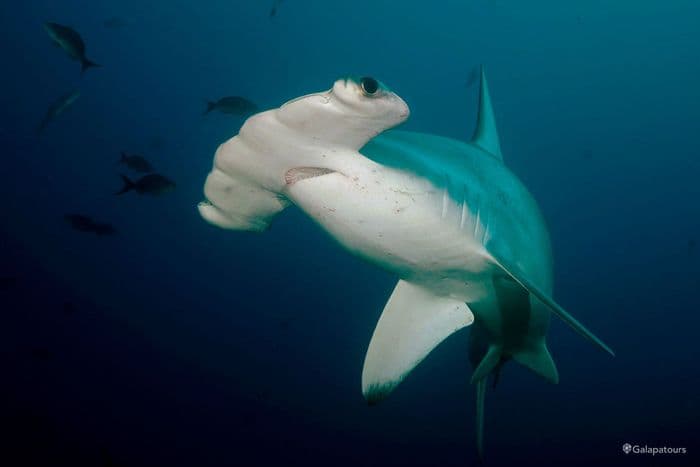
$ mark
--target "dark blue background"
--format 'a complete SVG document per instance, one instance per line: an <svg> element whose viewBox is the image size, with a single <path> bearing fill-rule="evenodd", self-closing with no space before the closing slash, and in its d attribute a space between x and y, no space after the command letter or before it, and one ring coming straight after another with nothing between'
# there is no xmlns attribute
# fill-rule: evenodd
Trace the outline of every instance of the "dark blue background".
<svg viewBox="0 0 700 467"><path fill-rule="evenodd" d="M700 230L698 124L700 120L700 5L696 0L654 1L372 1L288 0L269 18L270 1L44 1L0 2L0 97L1 197L0 275L17 279L0 290L0 429L0 465L308 465L475 465L473 390L467 358L467 331L447 339L382 405L367 408L360 391L361 366L372 330L396 279L346 254L295 209L286 210L264 235L223 231L202 222L195 209L217 145L237 133L242 119L217 114L201 117L205 100L238 93L269 109L302 94L329 88L336 78L350 74L379 77L409 103L413 115L404 128L469 139L476 109L476 88L465 85L470 69L486 63L506 161L538 198L551 232L555 257L556 299L613 347L619 355L612 360L554 319L548 343L560 371L561 383L553 387L517 365L507 365L499 388L487 396L486 465L673 465L697 462L700 449L700 376L698 372L699 276L697 242ZM116 197L119 150L146 154L159 171L178 182L177 192L158 198ZM71 25L84 36L89 58L103 65L80 76L79 65L54 48L41 26L45 20ZM101 238L72 231L61 216L76 211L117 225L118 236ZM77 87L83 96L37 139L35 129L51 101ZM687 456L657 458L622 455L622 442L688 447ZM129 22L123 29L107 29L102 21L115 15Z"/></svg>

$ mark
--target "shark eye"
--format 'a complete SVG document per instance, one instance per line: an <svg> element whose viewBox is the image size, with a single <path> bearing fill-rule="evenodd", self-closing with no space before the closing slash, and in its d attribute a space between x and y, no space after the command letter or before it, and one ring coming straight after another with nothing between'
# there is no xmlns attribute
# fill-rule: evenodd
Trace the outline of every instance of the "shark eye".
<svg viewBox="0 0 700 467"><path fill-rule="evenodd" d="M379 85L378 81L373 78L369 77L364 77L360 79L360 84L363 94L366 96L372 96L376 94L379 89Z"/></svg>

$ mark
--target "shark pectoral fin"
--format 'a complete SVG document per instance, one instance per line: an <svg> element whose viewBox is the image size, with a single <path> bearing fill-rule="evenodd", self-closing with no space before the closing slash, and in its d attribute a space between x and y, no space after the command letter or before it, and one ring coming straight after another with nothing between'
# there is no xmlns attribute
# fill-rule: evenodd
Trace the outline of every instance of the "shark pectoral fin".
<svg viewBox="0 0 700 467"><path fill-rule="evenodd" d="M524 350L520 350L512 355L514 360L530 369L551 383L556 384L559 382L558 372L544 341L539 345Z"/></svg>
<svg viewBox="0 0 700 467"><path fill-rule="evenodd" d="M369 403L375 403L387 396L405 377L410 371L428 355L430 351L446 338L456 331L471 324L475 318L465 303L451 298L440 297L417 285L400 280L388 301L377 324L366 355L362 376L362 388L363 394Z"/></svg>
<svg viewBox="0 0 700 467"><path fill-rule="evenodd" d="M499 260L492 258L495 264L505 273L538 299L549 308L551 312L555 314L574 330L597 345L600 348L613 356L615 355L611 348L589 330L534 284L523 274L516 268L507 266Z"/></svg>

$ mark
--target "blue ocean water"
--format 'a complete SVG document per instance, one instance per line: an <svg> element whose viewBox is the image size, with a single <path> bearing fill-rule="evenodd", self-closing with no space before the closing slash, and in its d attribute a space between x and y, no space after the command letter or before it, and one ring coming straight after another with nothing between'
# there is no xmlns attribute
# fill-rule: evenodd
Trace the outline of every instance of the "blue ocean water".
<svg viewBox="0 0 700 467"><path fill-rule="evenodd" d="M285 0L270 15L274 0L30 1L0 3L4 71L0 76L0 194L3 199L0 234L0 363L1 465L219 466L224 465L476 465L473 388L467 354L467 330L449 337L383 403L369 408L360 394L360 375L367 344L396 278L347 254L296 209L287 209L264 234L225 231L206 224L195 210L217 146L238 132L244 118L216 113L202 117L206 101L229 95L245 96L265 110L295 97L329 88L335 79L348 75L370 75L382 80L410 104L412 115L403 128L469 140L477 107L477 86L467 84L475 65L486 65L506 164L523 180L539 202L551 233L555 262L555 298L617 351L611 359L553 318L548 341L562 380L554 387L518 365L506 365L499 386L486 395L485 465L698 465L700 446L700 374L698 370L700 201L698 123L700 119L700 4L694 1L412 1L341 2L330 0ZM159 172L178 183L175 192L152 198L131 193L118 197L121 151L144 154ZM102 66L80 74L80 65L52 44L42 25L47 21L70 25L84 37L88 57ZM115 225L117 235L100 237L71 229L63 215L81 213ZM37 137L36 129L52 101L77 88L82 96ZM622 444L686 447L686 455L623 454Z"/></svg>

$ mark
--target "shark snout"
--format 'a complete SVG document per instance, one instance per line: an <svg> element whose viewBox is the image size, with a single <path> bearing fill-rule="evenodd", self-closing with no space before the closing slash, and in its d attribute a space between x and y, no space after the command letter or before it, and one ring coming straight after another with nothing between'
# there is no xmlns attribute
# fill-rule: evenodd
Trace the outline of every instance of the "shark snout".
<svg viewBox="0 0 700 467"><path fill-rule="evenodd" d="M410 113L409 108L405 101L379 81L371 77L345 78L336 81L330 92L346 109L350 109L352 114L360 118L373 120L380 131L394 126L406 120Z"/></svg>

